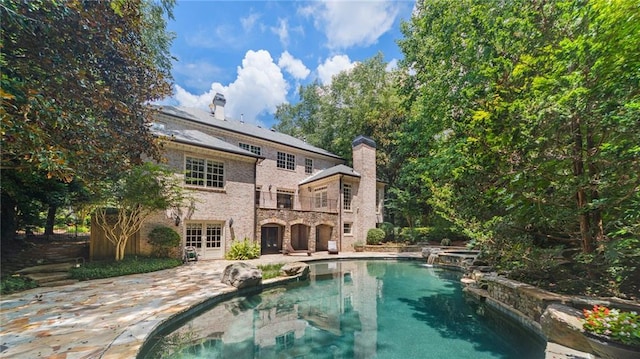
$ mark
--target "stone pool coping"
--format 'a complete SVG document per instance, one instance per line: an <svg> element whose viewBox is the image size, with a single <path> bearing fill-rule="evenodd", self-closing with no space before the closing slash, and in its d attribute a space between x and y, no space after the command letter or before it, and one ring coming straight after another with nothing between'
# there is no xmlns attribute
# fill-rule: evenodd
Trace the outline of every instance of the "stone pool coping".
<svg viewBox="0 0 640 359"><path fill-rule="evenodd" d="M63 358L67 359L94 358L135 358L150 335L162 329L168 323L183 317L214 300L221 300L239 293L237 289L220 283L225 266L236 261L218 260L202 260L171 269L150 273L81 282L64 286L50 288L44 287L4 296L0 300L0 358ZM410 259L426 261L419 252L347 252L331 255L325 252L319 252L310 257L301 255L264 255L258 259L245 261L256 265L278 263L360 259ZM554 343L548 343L546 358L595 358L589 354L581 353ZM286 278L264 280L263 287L276 285L292 279Z"/></svg>

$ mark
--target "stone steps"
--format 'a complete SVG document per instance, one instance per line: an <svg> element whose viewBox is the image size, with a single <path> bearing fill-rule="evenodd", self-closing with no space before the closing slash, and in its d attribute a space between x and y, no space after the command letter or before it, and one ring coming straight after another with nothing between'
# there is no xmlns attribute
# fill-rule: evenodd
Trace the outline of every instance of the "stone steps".
<svg viewBox="0 0 640 359"><path fill-rule="evenodd" d="M36 282L40 287L50 287L70 284L78 281L70 278L70 269L76 266L76 262L66 262L64 263L60 263L41 265L25 268L15 272L26 277Z"/></svg>

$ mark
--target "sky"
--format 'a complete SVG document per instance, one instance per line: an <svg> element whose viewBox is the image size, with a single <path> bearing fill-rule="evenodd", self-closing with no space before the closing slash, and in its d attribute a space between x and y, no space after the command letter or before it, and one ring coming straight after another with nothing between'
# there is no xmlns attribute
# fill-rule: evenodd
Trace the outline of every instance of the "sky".
<svg viewBox="0 0 640 359"><path fill-rule="evenodd" d="M360 0L300 1L250 1L178 0L174 10L174 19L168 21L168 30L176 35L170 52L176 59L173 64L174 95L160 104L202 108L206 111L217 91L226 97L225 116L270 128L274 123L274 114L279 103L297 103L299 86L308 84L316 80L323 84L330 84L332 76L380 53L391 68L403 57L395 41L402 38L400 23L409 20L414 3L410 1Z"/></svg>

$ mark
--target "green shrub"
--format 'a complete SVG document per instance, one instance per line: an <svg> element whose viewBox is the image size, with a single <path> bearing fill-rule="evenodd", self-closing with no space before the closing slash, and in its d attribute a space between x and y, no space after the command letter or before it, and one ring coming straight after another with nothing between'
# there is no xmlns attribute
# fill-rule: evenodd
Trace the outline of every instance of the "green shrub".
<svg viewBox="0 0 640 359"><path fill-rule="evenodd" d="M0 294L4 295L38 287L37 283L29 278L21 276L12 276L4 278L0 281Z"/></svg>
<svg viewBox="0 0 640 359"><path fill-rule="evenodd" d="M442 247L443 246L449 246L453 243L452 242L449 238L443 238L440 243Z"/></svg>
<svg viewBox="0 0 640 359"><path fill-rule="evenodd" d="M170 257L170 252L180 245L181 239L180 235L176 231L169 227L165 226L157 226L148 235L149 239L149 243L151 243L153 247L153 255L160 258L166 258Z"/></svg>
<svg viewBox="0 0 640 359"><path fill-rule="evenodd" d="M231 246L230 250L225 254L225 259L232 260L245 260L259 258L261 250L259 245L247 238L242 241L234 241Z"/></svg>
<svg viewBox="0 0 640 359"><path fill-rule="evenodd" d="M263 280L268 279L275 278L279 276L280 276L280 270L283 266L285 264L281 263L277 263L279 264L272 264L258 265L258 267L262 272L262 276Z"/></svg>
<svg viewBox="0 0 640 359"><path fill-rule="evenodd" d="M86 280L115 277L119 276L142 273L146 273L175 267L181 265L182 261L175 258L157 258L135 257L131 258L125 257L123 261L91 262L77 268L72 268L70 272L70 278L81 280Z"/></svg>
<svg viewBox="0 0 640 359"><path fill-rule="evenodd" d="M385 237L385 233L382 229L376 228L372 228L368 230L367 235L366 241L368 245L371 245L380 244Z"/></svg>
<svg viewBox="0 0 640 359"><path fill-rule="evenodd" d="M395 229L393 224L388 222L384 222L379 225L379 228L383 230L385 233L385 237L384 241L388 242L392 242L395 241Z"/></svg>

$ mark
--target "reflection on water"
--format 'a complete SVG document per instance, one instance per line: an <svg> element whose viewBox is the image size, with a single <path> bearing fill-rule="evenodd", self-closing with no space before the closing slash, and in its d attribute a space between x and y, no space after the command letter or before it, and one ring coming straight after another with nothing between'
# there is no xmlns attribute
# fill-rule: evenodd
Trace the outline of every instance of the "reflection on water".
<svg viewBox="0 0 640 359"><path fill-rule="evenodd" d="M544 357L544 343L538 342L527 333L514 330L509 321L497 321L475 314L484 311L465 302L459 282L459 273L423 267L414 262L370 261L353 261L312 264L309 281L284 288L272 289L252 296L236 298L219 304L162 337L148 353L145 358L428 358L508 358L535 359Z"/></svg>

